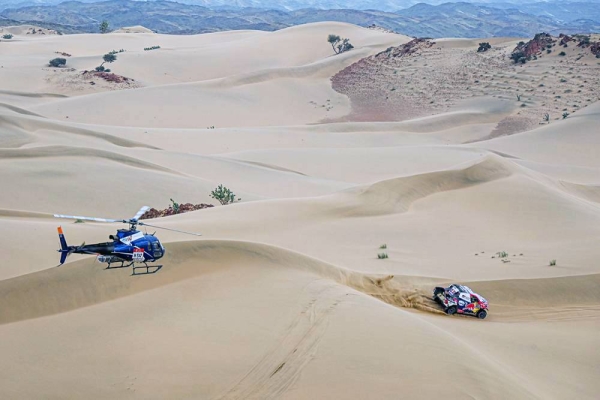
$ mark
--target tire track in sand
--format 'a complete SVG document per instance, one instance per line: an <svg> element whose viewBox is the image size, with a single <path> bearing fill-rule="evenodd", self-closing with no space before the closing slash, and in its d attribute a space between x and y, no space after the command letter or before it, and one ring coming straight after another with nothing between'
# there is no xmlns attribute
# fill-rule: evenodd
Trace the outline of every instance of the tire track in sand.
<svg viewBox="0 0 600 400"><path fill-rule="evenodd" d="M324 289L311 288L310 300L301 310L285 331L284 337L266 352L264 356L236 383L225 393L218 396L215 400L260 399L273 399L278 398L296 381L302 370L314 357L324 334L327 329L329 318L341 300L342 294L338 286L327 285ZM327 293L335 289L336 293Z"/></svg>

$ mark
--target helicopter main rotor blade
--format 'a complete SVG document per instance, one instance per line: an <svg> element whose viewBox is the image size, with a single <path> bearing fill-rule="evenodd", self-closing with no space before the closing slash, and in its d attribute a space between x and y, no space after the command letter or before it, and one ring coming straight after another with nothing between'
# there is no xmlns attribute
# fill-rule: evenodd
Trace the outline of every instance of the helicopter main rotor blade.
<svg viewBox="0 0 600 400"><path fill-rule="evenodd" d="M150 210L150 207L146 206L143 206L136 214L132 219L133 220L138 221L141 216L149 210Z"/></svg>
<svg viewBox="0 0 600 400"><path fill-rule="evenodd" d="M180 230L162 227L145 223L141 222L138 223L138 224L143 226L147 226L155 228L167 230L182 233L197 236L202 236L202 235L198 233L194 233Z"/></svg>
<svg viewBox="0 0 600 400"><path fill-rule="evenodd" d="M85 220L99 222L106 222L110 223L115 222L123 222L122 220L112 219L98 218L94 217L76 216L64 215L58 214L54 214L54 217L59 218L73 219L80 220Z"/></svg>

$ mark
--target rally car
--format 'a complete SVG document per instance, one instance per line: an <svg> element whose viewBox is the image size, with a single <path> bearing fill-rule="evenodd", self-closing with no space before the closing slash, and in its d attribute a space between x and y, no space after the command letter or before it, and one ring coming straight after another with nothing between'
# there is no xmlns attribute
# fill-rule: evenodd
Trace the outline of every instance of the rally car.
<svg viewBox="0 0 600 400"><path fill-rule="evenodd" d="M450 315L456 314L456 313L475 316L480 319L486 318L488 311L488 303L486 299L472 291L469 287L463 285L453 284L446 288L440 287L436 287L433 292L433 300L434 300L443 307L445 312Z"/></svg>

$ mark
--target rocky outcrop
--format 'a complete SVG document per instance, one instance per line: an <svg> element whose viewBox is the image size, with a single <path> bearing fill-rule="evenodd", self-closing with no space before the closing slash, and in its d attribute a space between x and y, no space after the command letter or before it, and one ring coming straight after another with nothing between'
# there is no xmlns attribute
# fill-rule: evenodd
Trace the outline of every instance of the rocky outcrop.
<svg viewBox="0 0 600 400"><path fill-rule="evenodd" d="M176 211L171 205L166 209L159 210L152 208L142 215L139 219L141 220L146 219L150 219L162 217L194 211L202 209L215 207L211 204L203 204L205 203L196 204L186 203L178 205L178 209Z"/></svg>
<svg viewBox="0 0 600 400"><path fill-rule="evenodd" d="M537 33L533 39L526 43L521 41L512 52L511 57L515 62L519 62L523 63L535 56L537 57L539 55L546 49L552 46L556 41L552 36L546 33Z"/></svg>
<svg viewBox="0 0 600 400"><path fill-rule="evenodd" d="M129 83L134 81L134 79L118 75L113 73L93 71L83 71L82 75L86 78L97 77L109 82L118 83Z"/></svg>
<svg viewBox="0 0 600 400"><path fill-rule="evenodd" d="M393 58L413 55L422 49L432 47L435 43L428 39L422 38L416 38L403 45L395 47L391 47L380 53L372 57L375 60L389 58Z"/></svg>
<svg viewBox="0 0 600 400"><path fill-rule="evenodd" d="M567 43L572 41L577 42L577 47L584 48L588 48L589 46L591 52L598 58L600 58L600 42L592 42L590 35L577 34L570 36L562 34L558 37L561 38L560 45L566 45Z"/></svg>
<svg viewBox="0 0 600 400"><path fill-rule="evenodd" d="M559 45L563 46L570 42L576 40L572 37L561 33L559 36L560 41Z"/></svg>
<svg viewBox="0 0 600 400"><path fill-rule="evenodd" d="M399 33L392 30L382 27L375 24L373 24L371 25L366 27L368 29L373 30L384 33L398 34Z"/></svg>
<svg viewBox="0 0 600 400"><path fill-rule="evenodd" d="M600 42L594 42L590 45L590 49L593 54L598 58L600 58Z"/></svg>

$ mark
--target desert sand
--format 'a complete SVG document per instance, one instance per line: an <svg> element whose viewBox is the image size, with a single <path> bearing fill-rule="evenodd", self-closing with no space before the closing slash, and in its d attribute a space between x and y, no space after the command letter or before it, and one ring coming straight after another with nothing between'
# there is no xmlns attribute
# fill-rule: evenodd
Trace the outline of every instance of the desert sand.
<svg viewBox="0 0 600 400"><path fill-rule="evenodd" d="M17 399L429 399L450 394L456 398L501 399L596 399L600 390L600 115L599 99L569 92L569 102L582 105L567 118L498 134L507 118L518 118L521 104L500 85L469 93L418 86L435 102L420 115L405 111L416 87L397 86L388 109L365 116L361 99L333 90L331 77L360 60L409 41L410 37L331 22L299 26L275 32L242 31L168 37L136 27L104 35L29 35L14 27L14 39L0 42L0 255L0 398ZM131 269L107 270L91 256L73 255L59 268L57 226L62 225L68 244L104 242L121 225L53 219L52 213L128 219L143 205L164 209L170 201L217 204L208 194L221 183L235 191L241 202L153 220L154 225L203 233L202 239L167 231L157 232L167 251L158 274L131 277ZM488 319L444 315L430 299L432 288L454 282L466 284L490 300ZM445 68L454 68L466 51L476 51L478 41L438 40L437 51L397 68L416 84L414 63L426 63L438 83ZM532 85L546 72L568 74L569 63L548 57L525 68L506 68L502 79ZM117 83L81 73L100 65L103 53L123 50L109 69L130 80ZM355 50L335 56L325 37L331 33L350 38ZM68 54L65 68L51 68L46 64L58 53ZM599 73L590 59L574 79L583 82L585 73ZM527 92L528 105L543 104L543 92ZM504 46L517 42L513 38L492 42Z"/></svg>

